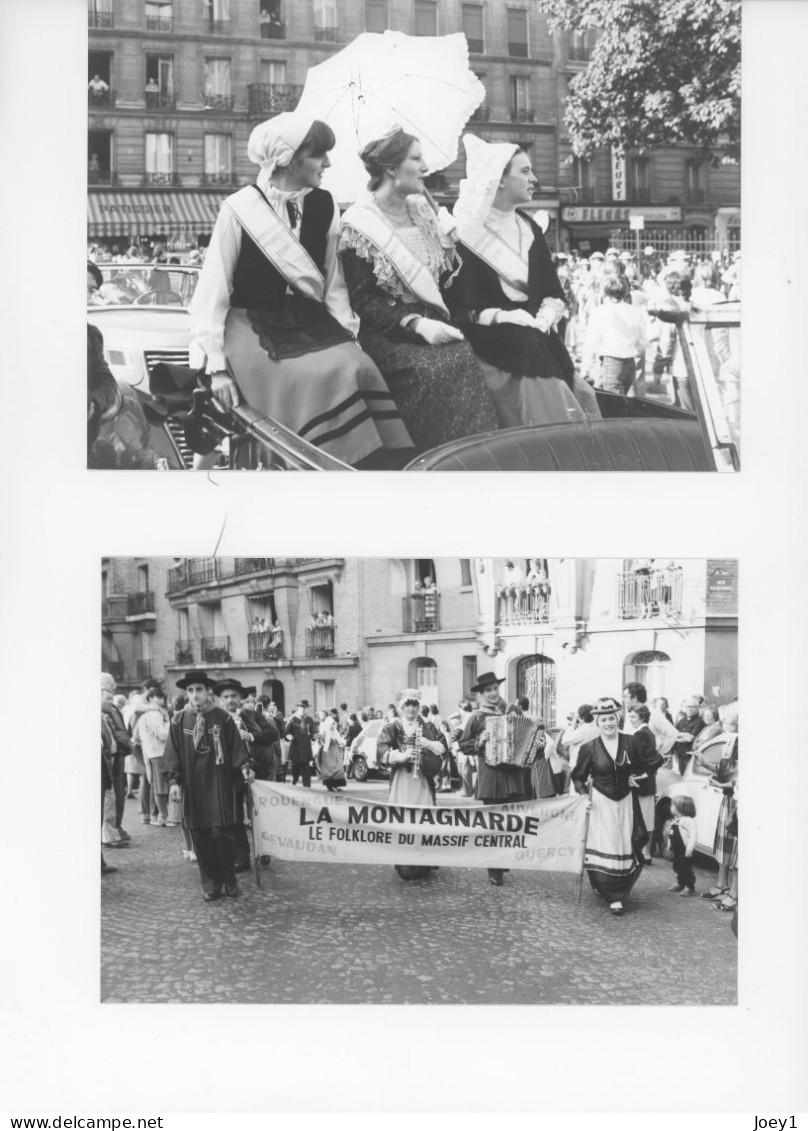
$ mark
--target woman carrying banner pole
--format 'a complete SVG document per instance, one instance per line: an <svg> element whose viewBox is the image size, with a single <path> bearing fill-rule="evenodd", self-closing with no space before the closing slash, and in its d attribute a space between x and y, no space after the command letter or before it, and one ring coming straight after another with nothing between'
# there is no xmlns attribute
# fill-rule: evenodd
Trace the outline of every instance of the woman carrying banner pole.
<svg viewBox="0 0 808 1131"><path fill-rule="evenodd" d="M295 431L299 436L350 465L368 467L398 467L412 455L412 444L381 373L356 342L359 320L353 313L336 251L340 216L333 196L319 186L335 138L329 126L296 112L281 114L255 127L250 136L247 156L260 167L256 182L229 196L222 205L190 309L194 338L192 363L204 355L216 399L228 410L243 401Z"/></svg>
<svg viewBox="0 0 808 1131"><path fill-rule="evenodd" d="M572 777L576 792L586 794L591 779L591 806L584 862L593 889L607 900L612 914L622 915L623 905L643 867L642 849L648 838L638 799L635 767L632 763L633 737L617 730L620 705L612 698L601 698L591 710L600 732L598 738L582 746Z"/></svg>

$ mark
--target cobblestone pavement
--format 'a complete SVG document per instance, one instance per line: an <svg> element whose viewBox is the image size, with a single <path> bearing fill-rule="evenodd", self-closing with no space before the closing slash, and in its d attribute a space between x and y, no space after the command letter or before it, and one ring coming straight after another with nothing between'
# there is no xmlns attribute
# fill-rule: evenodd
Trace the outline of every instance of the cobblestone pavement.
<svg viewBox="0 0 808 1131"><path fill-rule="evenodd" d="M639 878L623 918L613 918L585 880L581 904L576 903L577 877L567 874L512 871L500 889L489 884L484 870L443 868L425 880L403 883L389 866L357 866L274 861L261 869L261 888L250 873L240 877L241 897L204 904L196 865L182 858L182 830L142 826L135 801L128 801L124 824L132 837L131 847L106 853L119 872L102 878L101 999L107 1002L225 1003L616 1004L735 1004L737 989L737 953L729 918L701 899L682 899L667 891L673 879L669 863L658 861ZM350 793L385 798L384 783L350 784ZM714 873L697 865L698 891L705 890Z"/></svg>

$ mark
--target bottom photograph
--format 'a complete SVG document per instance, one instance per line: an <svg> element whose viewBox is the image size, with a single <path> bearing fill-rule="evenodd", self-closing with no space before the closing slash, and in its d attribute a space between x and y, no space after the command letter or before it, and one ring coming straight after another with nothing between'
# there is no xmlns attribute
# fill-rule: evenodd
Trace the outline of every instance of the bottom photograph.
<svg viewBox="0 0 808 1131"><path fill-rule="evenodd" d="M737 1002L738 872L738 562L730 558L246 558L112 557L101 559L101 999L102 1003L733 1005Z"/></svg>

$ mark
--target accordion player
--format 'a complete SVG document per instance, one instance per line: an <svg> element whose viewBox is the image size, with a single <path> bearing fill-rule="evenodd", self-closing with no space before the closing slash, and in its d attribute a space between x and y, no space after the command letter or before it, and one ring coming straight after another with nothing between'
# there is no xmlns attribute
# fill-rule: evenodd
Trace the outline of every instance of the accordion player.
<svg viewBox="0 0 808 1131"><path fill-rule="evenodd" d="M530 768L538 755L540 748L537 740L542 724L534 719L512 713L501 716L489 716L486 720L486 732L489 738L485 745L485 763L492 766L507 765L522 768Z"/></svg>

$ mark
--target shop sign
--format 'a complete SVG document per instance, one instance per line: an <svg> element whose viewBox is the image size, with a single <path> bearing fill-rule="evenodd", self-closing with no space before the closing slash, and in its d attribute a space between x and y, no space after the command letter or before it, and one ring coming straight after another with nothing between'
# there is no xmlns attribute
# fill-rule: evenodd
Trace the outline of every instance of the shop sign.
<svg viewBox="0 0 808 1131"><path fill-rule="evenodd" d="M562 210L562 220L571 223L628 223L631 216L642 216L647 223L663 223L680 222L682 218L682 211L680 206L663 207L645 206L619 206L565 206Z"/></svg>
<svg viewBox="0 0 808 1131"><path fill-rule="evenodd" d="M626 198L626 164L624 151L613 148L611 152L612 172L612 196L615 201L624 201Z"/></svg>

